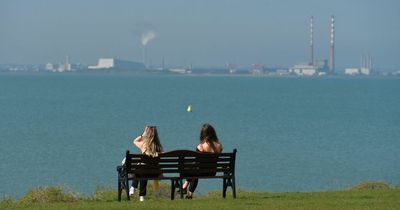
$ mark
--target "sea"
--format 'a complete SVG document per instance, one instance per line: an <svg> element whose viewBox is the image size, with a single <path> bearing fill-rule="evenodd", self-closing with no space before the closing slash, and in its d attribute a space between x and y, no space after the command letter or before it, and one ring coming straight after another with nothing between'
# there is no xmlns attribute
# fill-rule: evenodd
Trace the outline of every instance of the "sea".
<svg viewBox="0 0 400 210"><path fill-rule="evenodd" d="M142 133L145 125L156 125L165 151L180 149L194 149L199 142L199 132L203 123L210 123L216 130L225 152L230 152L237 148L236 175L237 188L247 191L291 192L330 191L346 189L364 181L383 181L395 186L400 184L400 78L380 77L287 77L192 75L146 75L103 73L53 73L1 73L0 81L0 196L22 197L28 190L49 186L62 186L84 195L90 195L98 188L117 188L116 166L120 164L126 151L139 152L132 144L132 140ZM222 180L200 180L198 193L203 194L211 190L222 190ZM192 105L192 112L187 112L188 105Z"/></svg>

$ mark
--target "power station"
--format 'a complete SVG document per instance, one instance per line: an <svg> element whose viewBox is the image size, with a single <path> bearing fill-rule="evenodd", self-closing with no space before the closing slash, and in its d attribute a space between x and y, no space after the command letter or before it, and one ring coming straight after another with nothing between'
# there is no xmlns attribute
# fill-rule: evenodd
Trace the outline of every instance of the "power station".
<svg viewBox="0 0 400 210"><path fill-rule="evenodd" d="M334 54L335 42L335 19L332 14L330 21L330 33L329 46L330 44L329 51L329 65L326 59L322 59L324 60L319 60L315 59L314 50L314 16L310 17L309 33L310 42L309 40L310 58L309 62L305 63L300 63L295 65L289 69L289 72L299 75L303 75L310 76L316 75L335 74L335 58Z"/></svg>

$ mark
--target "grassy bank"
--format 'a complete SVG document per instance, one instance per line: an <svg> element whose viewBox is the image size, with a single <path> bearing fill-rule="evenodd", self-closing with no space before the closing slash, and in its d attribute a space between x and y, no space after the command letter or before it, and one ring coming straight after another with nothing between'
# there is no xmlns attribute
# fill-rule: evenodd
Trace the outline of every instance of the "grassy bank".
<svg viewBox="0 0 400 210"><path fill-rule="evenodd" d="M296 192L280 193L258 192L250 192L238 191L238 199L232 199L230 193L226 199L221 198L221 191L211 192L203 196L196 197L192 200L183 200L177 199L173 201L168 199L168 186L162 186L160 190L156 192L150 190L146 202L141 202L135 197L130 201L117 202L116 198L116 191L109 189L99 189L91 197L80 197L73 193L64 191L60 188L54 187L36 189L29 192L19 200L13 200L9 198L4 198L0 204L0 209L58 209L63 210L76 209L80 210L95 209L116 209L169 209L173 210L178 209L189 209L193 210L208 209L284 209L369 209L400 209L400 189L389 186L383 183L364 183L347 190L332 192L314 192L304 193Z"/></svg>

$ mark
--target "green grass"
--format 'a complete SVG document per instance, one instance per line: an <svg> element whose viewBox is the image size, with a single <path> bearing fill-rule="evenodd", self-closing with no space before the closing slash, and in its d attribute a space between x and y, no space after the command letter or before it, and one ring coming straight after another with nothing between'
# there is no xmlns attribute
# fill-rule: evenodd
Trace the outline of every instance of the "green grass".
<svg viewBox="0 0 400 210"><path fill-rule="evenodd" d="M158 192L153 192L149 185L149 192L145 202L139 202L137 196L130 201L124 200L118 203L115 189L99 188L91 197L79 197L75 193L63 191L61 187L55 187L41 188L29 191L24 197L19 200L13 200L10 198L4 198L0 203L0 209L43 209L45 210L52 209L68 210L73 209L81 210L136 209L188 209L192 210L209 209L223 210L240 209L302 209L306 210L321 209L380 209L400 209L400 189L397 187L393 188L386 184L382 183L363 183L346 190L333 192L290 192L286 193L252 192L238 191L237 195L237 199L233 199L231 194L228 194L226 199L221 198L221 191L214 191L202 196L195 197L191 200L182 200L178 197L173 201L169 200L169 187L163 184Z"/></svg>

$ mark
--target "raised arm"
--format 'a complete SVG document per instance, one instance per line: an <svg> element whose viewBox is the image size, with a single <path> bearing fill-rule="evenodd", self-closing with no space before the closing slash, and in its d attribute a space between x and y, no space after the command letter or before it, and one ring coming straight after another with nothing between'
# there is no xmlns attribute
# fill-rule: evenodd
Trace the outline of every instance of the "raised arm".
<svg viewBox="0 0 400 210"><path fill-rule="evenodd" d="M142 150L142 146L143 144L142 139L142 135L141 135L137 137L133 140L133 144L141 150Z"/></svg>

